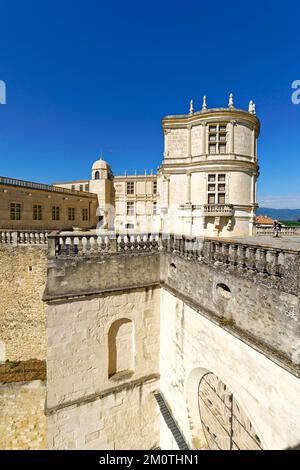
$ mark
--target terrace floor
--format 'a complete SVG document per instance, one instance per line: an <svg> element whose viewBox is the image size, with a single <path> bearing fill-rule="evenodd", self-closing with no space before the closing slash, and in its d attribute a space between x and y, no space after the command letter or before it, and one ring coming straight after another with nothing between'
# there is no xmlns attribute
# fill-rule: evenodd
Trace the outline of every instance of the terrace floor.
<svg viewBox="0 0 300 470"><path fill-rule="evenodd" d="M300 251L300 235L290 236L286 236L282 235L281 237L275 238L271 236L258 236L238 237L230 238L230 240L239 242L243 242L256 245L261 245L271 247L273 248L288 249ZM227 238L222 240L228 240Z"/></svg>

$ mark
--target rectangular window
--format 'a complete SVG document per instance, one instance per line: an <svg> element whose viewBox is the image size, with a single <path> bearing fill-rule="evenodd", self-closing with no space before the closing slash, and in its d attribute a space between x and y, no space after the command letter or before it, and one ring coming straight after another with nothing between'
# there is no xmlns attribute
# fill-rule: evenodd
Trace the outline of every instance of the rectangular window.
<svg viewBox="0 0 300 470"><path fill-rule="evenodd" d="M40 205L33 205L33 220L42 220L42 206Z"/></svg>
<svg viewBox="0 0 300 470"><path fill-rule="evenodd" d="M224 174L212 174L208 175L208 194L207 201L208 199L208 204L225 204L226 194L226 175ZM216 182L213 184L210 182L212 181Z"/></svg>
<svg viewBox="0 0 300 470"><path fill-rule="evenodd" d="M57 206L52 206L52 220L53 220L57 221L60 220L60 208Z"/></svg>
<svg viewBox="0 0 300 470"><path fill-rule="evenodd" d="M74 221L75 219L75 208L68 208L68 220L70 221Z"/></svg>
<svg viewBox="0 0 300 470"><path fill-rule="evenodd" d="M10 206L10 219L13 220L21 220L21 204L19 203L11 203Z"/></svg>
<svg viewBox="0 0 300 470"><path fill-rule="evenodd" d="M134 194L134 182L127 182L127 194Z"/></svg>
<svg viewBox="0 0 300 470"><path fill-rule="evenodd" d="M215 142L215 144L210 144L209 142L209 153L211 154L222 153L226 153L227 131L227 125L225 124L217 124L215 125L210 125L209 128L209 132L208 141L211 142Z"/></svg>
<svg viewBox="0 0 300 470"><path fill-rule="evenodd" d="M83 191L83 184L80 184L80 191Z"/></svg>
<svg viewBox="0 0 300 470"><path fill-rule="evenodd" d="M134 224L129 223L125 225L125 228L128 229L134 229Z"/></svg>
<svg viewBox="0 0 300 470"><path fill-rule="evenodd" d="M153 182L153 194L157 194L157 182L155 182L157 181Z"/></svg>
<svg viewBox="0 0 300 470"><path fill-rule="evenodd" d="M127 215L134 215L134 202L130 202L132 201L128 202L127 203Z"/></svg>
<svg viewBox="0 0 300 470"><path fill-rule="evenodd" d="M216 144L209 144L209 153L212 154L216 154L216 148L217 150Z"/></svg>
<svg viewBox="0 0 300 470"><path fill-rule="evenodd" d="M157 215L157 202L153 202L153 215Z"/></svg>
<svg viewBox="0 0 300 470"><path fill-rule="evenodd" d="M71 185L71 189L74 190L75 190L75 185Z"/></svg>
<svg viewBox="0 0 300 470"><path fill-rule="evenodd" d="M88 221L88 209L86 208L82 208L82 221Z"/></svg>
<svg viewBox="0 0 300 470"><path fill-rule="evenodd" d="M223 193L219 193L218 196L218 203L221 204L225 204L225 194Z"/></svg>
<svg viewBox="0 0 300 470"><path fill-rule="evenodd" d="M88 192L89 190L89 184L85 184L85 191Z"/></svg>

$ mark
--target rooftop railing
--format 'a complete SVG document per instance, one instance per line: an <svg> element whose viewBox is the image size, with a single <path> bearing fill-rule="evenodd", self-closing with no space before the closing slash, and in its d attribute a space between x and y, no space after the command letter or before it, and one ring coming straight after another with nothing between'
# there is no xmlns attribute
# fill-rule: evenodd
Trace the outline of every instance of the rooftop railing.
<svg viewBox="0 0 300 470"><path fill-rule="evenodd" d="M27 188L28 189L43 190L60 193L69 194L78 194L82 195L82 193L84 193L88 195L89 195L93 194L85 191L81 191L59 187L41 183L36 183L12 178L4 177L0 176L0 184Z"/></svg>
<svg viewBox="0 0 300 470"><path fill-rule="evenodd" d="M298 235L300 234L300 227L298 226L285 226L287 227L282 227L280 234L287 236ZM262 236L272 236L274 232L273 228L272 226L268 227L261 227L257 226L256 229L256 234Z"/></svg>

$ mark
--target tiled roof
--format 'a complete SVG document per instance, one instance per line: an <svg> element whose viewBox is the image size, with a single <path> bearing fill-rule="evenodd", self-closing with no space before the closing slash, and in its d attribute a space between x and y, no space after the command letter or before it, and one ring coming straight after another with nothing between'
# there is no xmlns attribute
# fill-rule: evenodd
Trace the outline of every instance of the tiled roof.
<svg viewBox="0 0 300 470"><path fill-rule="evenodd" d="M257 224L272 225L273 223L273 219L267 216L263 215L258 215L260 216L256 216L256 222Z"/></svg>

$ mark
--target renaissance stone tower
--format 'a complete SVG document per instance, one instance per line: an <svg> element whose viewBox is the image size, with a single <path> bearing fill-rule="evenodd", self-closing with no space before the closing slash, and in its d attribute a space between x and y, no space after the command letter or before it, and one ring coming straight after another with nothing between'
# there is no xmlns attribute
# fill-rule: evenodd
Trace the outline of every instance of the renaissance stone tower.
<svg viewBox="0 0 300 470"><path fill-rule="evenodd" d="M248 112L234 108L232 93L229 98L228 108L207 109L205 96L201 111L195 112L192 100L189 114L168 116L162 120L164 135L164 158L158 173L160 192L160 210L162 219L162 230L189 235L217 236L228 237L234 235L248 236L253 234L256 204L256 183L259 171L257 155L257 140L260 129L260 123L256 116L254 103L250 100Z"/></svg>
<svg viewBox="0 0 300 470"><path fill-rule="evenodd" d="M92 178L89 182L89 191L97 194L98 200L97 216L98 220L97 228L108 229L112 228L114 223L114 197L113 174L108 163L101 158L99 160L95 161L92 167Z"/></svg>

